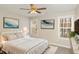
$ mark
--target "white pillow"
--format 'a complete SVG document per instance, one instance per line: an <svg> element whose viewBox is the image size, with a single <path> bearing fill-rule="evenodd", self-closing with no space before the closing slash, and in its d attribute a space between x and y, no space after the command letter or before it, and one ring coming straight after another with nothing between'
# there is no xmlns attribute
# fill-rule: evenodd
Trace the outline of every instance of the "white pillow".
<svg viewBox="0 0 79 59"><path fill-rule="evenodd" d="M17 39L17 36L14 34L4 34L2 35L5 41L6 40L12 40Z"/></svg>
<svg viewBox="0 0 79 59"><path fill-rule="evenodd" d="M1 35L0 38L0 43L2 40L7 41L8 39L9 38L5 35Z"/></svg>
<svg viewBox="0 0 79 59"><path fill-rule="evenodd" d="M17 39L17 36L14 34L9 34L11 35L7 35L8 39L9 40L13 40Z"/></svg>
<svg viewBox="0 0 79 59"><path fill-rule="evenodd" d="M6 33L2 34L2 35L5 41L6 40L12 40L22 38L24 37L22 33L23 32L17 32L15 33Z"/></svg>
<svg viewBox="0 0 79 59"><path fill-rule="evenodd" d="M14 34L18 37L16 38L23 38L24 37L22 33L23 32L19 32Z"/></svg>

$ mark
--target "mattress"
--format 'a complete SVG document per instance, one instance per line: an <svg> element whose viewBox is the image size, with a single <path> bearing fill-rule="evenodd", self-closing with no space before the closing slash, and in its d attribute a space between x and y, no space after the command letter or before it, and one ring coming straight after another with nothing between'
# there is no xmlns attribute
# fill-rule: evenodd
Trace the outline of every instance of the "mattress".
<svg viewBox="0 0 79 59"><path fill-rule="evenodd" d="M40 54L44 52L48 47L48 41L44 39L34 38L22 38L20 39L19 39L8 41L4 44L3 45L3 51L7 52L5 53L16 54Z"/></svg>

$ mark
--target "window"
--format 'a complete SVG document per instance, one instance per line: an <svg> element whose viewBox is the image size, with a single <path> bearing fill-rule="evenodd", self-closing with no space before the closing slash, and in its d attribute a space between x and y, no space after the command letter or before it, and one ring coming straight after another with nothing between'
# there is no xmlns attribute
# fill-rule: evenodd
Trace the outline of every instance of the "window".
<svg viewBox="0 0 79 59"><path fill-rule="evenodd" d="M72 29L72 17L60 17L59 20L59 37L62 38L68 38L69 37L69 33Z"/></svg>

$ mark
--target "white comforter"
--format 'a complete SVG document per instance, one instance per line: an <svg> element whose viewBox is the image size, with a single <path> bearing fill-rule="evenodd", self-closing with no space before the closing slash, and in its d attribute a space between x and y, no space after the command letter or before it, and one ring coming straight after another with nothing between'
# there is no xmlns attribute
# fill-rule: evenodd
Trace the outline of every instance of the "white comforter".
<svg viewBox="0 0 79 59"><path fill-rule="evenodd" d="M8 53L12 53L16 54L14 53L19 54L25 54L23 53L32 54L38 54L43 53L48 46L48 44L47 40L35 38L25 38L27 39L22 38L20 39L19 39L8 41L3 45L3 50L7 52Z"/></svg>

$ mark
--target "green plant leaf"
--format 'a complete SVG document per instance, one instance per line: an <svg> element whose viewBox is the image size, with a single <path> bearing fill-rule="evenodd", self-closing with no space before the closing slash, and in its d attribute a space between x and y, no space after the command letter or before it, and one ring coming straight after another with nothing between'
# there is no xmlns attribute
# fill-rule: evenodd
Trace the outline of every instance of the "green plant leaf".
<svg viewBox="0 0 79 59"><path fill-rule="evenodd" d="M75 37L76 33L74 32L69 32L69 38Z"/></svg>

